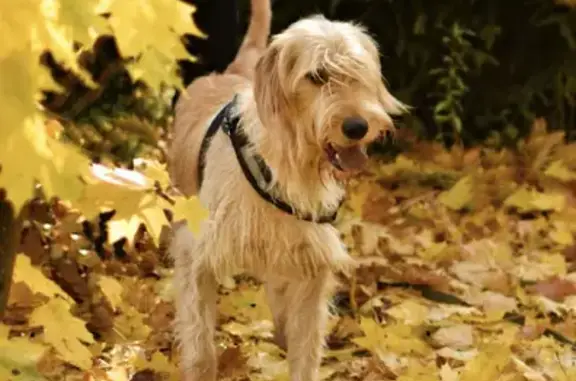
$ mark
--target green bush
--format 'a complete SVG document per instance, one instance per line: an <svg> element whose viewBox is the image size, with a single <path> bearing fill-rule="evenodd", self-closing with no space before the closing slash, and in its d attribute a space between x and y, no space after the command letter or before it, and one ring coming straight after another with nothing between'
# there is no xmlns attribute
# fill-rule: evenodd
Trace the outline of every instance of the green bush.
<svg viewBox="0 0 576 381"><path fill-rule="evenodd" d="M489 140L494 144L512 144L528 131L535 116L544 116L552 128L565 130L567 138L576 139L576 8L570 6L568 0L562 5L549 0L483 0L448 0L440 3L422 0L280 0L275 3L273 32L280 31L302 16L320 12L331 18L362 22L381 46L383 74L393 91L399 98L413 107L413 113L398 123L413 129L424 138L441 140L449 144L455 141L472 144ZM170 111L166 99L159 100L143 93L141 87L127 79L111 48L101 49L97 47L91 71L105 71L110 65L116 70L108 81L101 81L102 89L79 107L73 102L64 102L52 110L67 119L96 127L98 145L94 143L87 148L112 149L112 155L121 160L128 160L161 133L157 133L147 140L133 130L116 137L118 143L104 144L110 138L103 132L110 116L136 114L139 119L155 125L165 126ZM243 0L241 20L248 20L248 0ZM90 91L79 87L73 82L68 85L73 94ZM86 131L76 132L82 136L89 131L94 135L94 129L86 126ZM75 100L84 98L69 96Z"/></svg>

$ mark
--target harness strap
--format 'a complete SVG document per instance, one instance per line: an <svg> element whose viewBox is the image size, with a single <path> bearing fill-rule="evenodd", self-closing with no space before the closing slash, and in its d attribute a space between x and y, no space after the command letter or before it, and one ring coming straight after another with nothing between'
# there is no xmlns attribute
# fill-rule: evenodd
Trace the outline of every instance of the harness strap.
<svg viewBox="0 0 576 381"><path fill-rule="evenodd" d="M265 200L286 213L294 216L301 220L319 223L331 223L336 219L339 207L343 204L343 200L341 200L338 206L332 213L315 218L310 213L304 214L298 213L292 206L280 199L273 197L268 190L272 179L272 175L270 169L266 164L263 158L256 154L248 155L243 151L249 146L249 141L245 133L239 127L240 118L232 115L231 111L236 102L236 95L233 100L224 107L217 115L212 122L202 143L200 153L199 184L201 184L205 162L205 157L210 141L220 127L229 137L237 158L239 164L246 178L254 190ZM256 168L261 175L260 181L254 175Z"/></svg>
<svg viewBox="0 0 576 381"><path fill-rule="evenodd" d="M233 106L233 102L230 102L223 107L213 119L209 126L203 139L201 143L199 154L198 168L197 179L198 188L200 188L202 184L203 180L203 176L206 163L206 154L209 147L211 141L214 136L218 131L223 124L226 117L229 113Z"/></svg>

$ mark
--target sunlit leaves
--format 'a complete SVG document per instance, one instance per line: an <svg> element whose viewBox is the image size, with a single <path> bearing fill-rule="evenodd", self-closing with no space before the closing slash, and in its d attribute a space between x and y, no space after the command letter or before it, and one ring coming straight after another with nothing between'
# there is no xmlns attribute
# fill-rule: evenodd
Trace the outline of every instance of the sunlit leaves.
<svg viewBox="0 0 576 381"><path fill-rule="evenodd" d="M42 344L30 342L27 338L21 338L17 337L13 338L8 337L9 327L0 324L0 379L4 380L19 381L42 381L46 378L38 371L38 363L48 352L50 348Z"/></svg>
<svg viewBox="0 0 576 381"><path fill-rule="evenodd" d="M161 82L167 83L171 85L181 85L176 76L174 63L176 59L190 59L190 57L177 37L183 34L187 33L199 36L203 35L191 20L190 15L195 8L178 1L164 0L156 0L144 2L137 0L107 0L100 3L99 11L111 13L109 21L116 36L121 54L127 57L135 57L139 59L129 67L134 79L142 79L154 89L159 90ZM142 31L151 31L155 32L142 34Z"/></svg>
<svg viewBox="0 0 576 381"><path fill-rule="evenodd" d="M61 142L50 136L40 118L33 118L26 121L23 126L15 130L0 143L0 161L2 168L0 175L0 187L7 188L9 196L18 208L31 196L36 181L41 183L48 197L57 196L67 200L76 200L82 192L83 186L80 176L87 171L90 160L75 147Z"/></svg>
<svg viewBox="0 0 576 381"><path fill-rule="evenodd" d="M31 324L39 325L44 327L44 333L46 342L52 345L64 360L82 369L87 369L91 367L92 361L92 356L90 351L83 343L89 344L94 343L94 339L91 333L86 329L85 322L70 314L70 305L61 299L54 298L45 304L37 308L32 314L30 318Z"/></svg>
<svg viewBox="0 0 576 381"><path fill-rule="evenodd" d="M47 0L35 1L25 0L17 2L4 2L0 7L2 18L0 25L0 88L4 110L0 119L0 131L3 138L0 144L0 185L8 190L9 196L19 208L31 195L36 181L40 183L48 196L56 195L67 200L75 200L82 191L79 178L87 168L88 161L80 152L58 141L56 136L47 136L42 129L43 120L37 103L42 90L59 90L46 68L41 66L39 59L41 52L50 51L58 62L75 73L89 86L95 86L90 77L78 64L74 43L83 43L82 49L89 49L98 35L112 31L116 33L120 49L126 58L133 58L132 75L147 82L153 90L157 90L164 84L180 86L175 71L177 59L189 58L178 36L184 33L201 35L190 16L194 8L177 1L165 0L119 1L91 0L80 2L68 0ZM142 33L143 30L154 30L154 33ZM107 20L103 13L111 13Z"/></svg>

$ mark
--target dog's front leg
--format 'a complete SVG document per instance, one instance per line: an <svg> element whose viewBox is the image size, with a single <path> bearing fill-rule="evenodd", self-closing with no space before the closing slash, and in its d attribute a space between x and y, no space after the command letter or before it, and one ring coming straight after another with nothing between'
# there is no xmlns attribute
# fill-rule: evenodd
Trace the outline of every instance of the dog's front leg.
<svg viewBox="0 0 576 381"><path fill-rule="evenodd" d="M175 260L175 275L174 279L176 316L175 317L175 331L180 347L180 365L183 375L183 381L212 381L216 379L217 369L217 355L214 340L214 335L216 320L217 282L213 273L203 260L203 251L200 245L196 246L190 242L188 247L183 247L182 243L175 246L173 253Z"/></svg>
<svg viewBox="0 0 576 381"><path fill-rule="evenodd" d="M287 303L287 295L286 293L289 282L278 278L271 278L266 281L265 286L268 304L272 313L274 322L274 339L276 344L285 351L287 350L286 336L285 332L286 318L291 307L285 303Z"/></svg>
<svg viewBox="0 0 576 381"><path fill-rule="evenodd" d="M329 316L328 307L328 301L333 289L333 278L331 272L325 271L312 280L295 280L287 285L285 292L287 314L284 328L287 345L287 350L291 381L314 381L318 379L318 371L320 366L324 341L325 328Z"/></svg>

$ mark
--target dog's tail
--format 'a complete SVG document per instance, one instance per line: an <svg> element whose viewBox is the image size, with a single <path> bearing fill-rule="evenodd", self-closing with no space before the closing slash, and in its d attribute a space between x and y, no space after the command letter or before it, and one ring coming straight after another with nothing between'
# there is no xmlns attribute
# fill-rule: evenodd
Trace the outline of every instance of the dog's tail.
<svg viewBox="0 0 576 381"><path fill-rule="evenodd" d="M271 0L251 0L251 15L248 29L241 45L233 62L226 68L226 73L237 74L252 80L254 72L254 68L256 64L266 47L270 33L272 15L271 4Z"/></svg>

